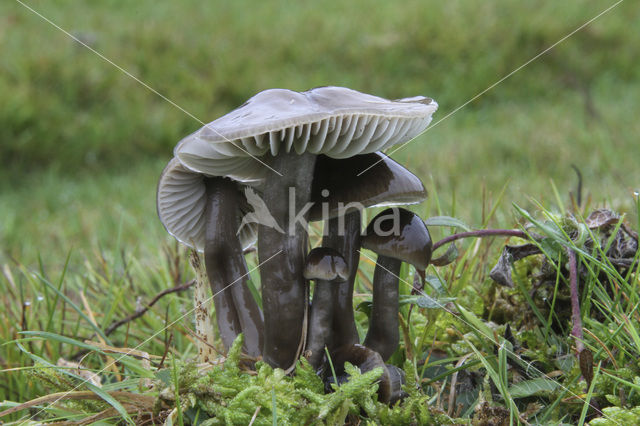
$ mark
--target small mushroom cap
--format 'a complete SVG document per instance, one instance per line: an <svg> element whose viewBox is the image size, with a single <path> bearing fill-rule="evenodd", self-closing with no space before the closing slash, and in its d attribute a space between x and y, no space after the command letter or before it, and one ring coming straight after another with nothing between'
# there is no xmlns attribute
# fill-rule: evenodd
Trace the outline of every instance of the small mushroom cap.
<svg viewBox="0 0 640 426"><path fill-rule="evenodd" d="M303 273L306 280L317 280L343 282L349 278L349 272L347 264L342 255L334 249L323 247L318 247L311 250L307 256Z"/></svg>
<svg viewBox="0 0 640 426"><path fill-rule="evenodd" d="M166 230L180 242L201 252L204 250L205 238L205 220L206 190L204 182L205 175L192 172L181 164L178 159L173 158L162 172L158 185L156 203L158 216ZM253 222L241 226L238 236L243 250L253 245L257 238L257 227ZM236 211L239 219L252 210L246 205L236 206Z"/></svg>
<svg viewBox="0 0 640 426"><path fill-rule="evenodd" d="M308 215L312 221L336 217L345 213L341 210L349 203L359 203L364 208L379 206L402 205L419 203L427 197L427 193L421 180L408 170L384 154L378 152L369 154L357 155L347 159L333 159L323 155L318 157L315 168L311 199L314 203ZM323 217L324 211L328 211L328 217Z"/></svg>
<svg viewBox="0 0 640 426"><path fill-rule="evenodd" d="M379 255L394 258L413 265L419 270L424 270L430 263L433 244L427 227L422 219L412 212L401 208L390 208L385 210L372 219L361 239L361 247L374 251Z"/></svg>
<svg viewBox="0 0 640 426"><path fill-rule="evenodd" d="M379 151L414 138L426 128L438 106L432 99L420 96L396 100L389 100L342 87L320 87L304 92L299 92L283 89L271 89L258 93L237 109L221 117L180 141L173 152L183 164L192 170L212 176L225 176L250 184L258 184L267 176L268 170L255 159L269 152L275 156L281 151L303 153L324 154L333 158L346 158L359 154Z"/></svg>

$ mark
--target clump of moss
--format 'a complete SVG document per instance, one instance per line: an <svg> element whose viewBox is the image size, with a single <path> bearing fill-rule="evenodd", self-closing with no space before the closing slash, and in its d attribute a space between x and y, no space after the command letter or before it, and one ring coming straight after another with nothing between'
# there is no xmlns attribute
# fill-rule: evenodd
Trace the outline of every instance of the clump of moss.
<svg viewBox="0 0 640 426"><path fill-rule="evenodd" d="M623 424L631 425L632 424L640 424L640 407L635 407L631 409L626 409L618 407L607 407L602 409L604 416L594 419L589 422L589 426L611 426Z"/></svg>
<svg viewBox="0 0 640 426"><path fill-rule="evenodd" d="M36 362L32 369L26 370L32 381L42 384L50 393L65 392L70 392L86 389L82 380L69 375L69 376L63 374L56 368L50 365ZM68 408L82 412L99 412L109 407L105 402L97 400L79 399L66 399L58 402L67 406Z"/></svg>
<svg viewBox="0 0 640 426"><path fill-rule="evenodd" d="M155 412L172 410L176 405L176 394L186 422L205 425L232 424L272 425L275 418L279 424L343 424L359 418L370 424L452 424L454 420L443 414L433 413L428 402L429 396L425 394L415 381L417 376L410 361L405 364L408 381L405 389L409 396L392 407L377 401L378 380L382 373L382 368L363 373L349 363L344 366L350 379L339 386L332 384L332 392L325 394L323 381L304 358L300 360L292 377L286 375L282 369L274 369L262 362L257 363L254 371L243 370L241 362L242 335L234 343L225 362L202 375L194 364L184 364L178 367L177 374L165 374L159 385L160 389Z"/></svg>

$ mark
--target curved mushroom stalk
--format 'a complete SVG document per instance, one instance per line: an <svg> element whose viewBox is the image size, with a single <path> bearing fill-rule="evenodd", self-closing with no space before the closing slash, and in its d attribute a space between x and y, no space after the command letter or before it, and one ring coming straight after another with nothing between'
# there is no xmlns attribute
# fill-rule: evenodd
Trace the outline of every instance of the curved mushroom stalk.
<svg viewBox="0 0 640 426"><path fill-rule="evenodd" d="M306 209L309 199L316 155L310 154L281 153L276 156L270 156L265 160L283 176L274 174L265 181L263 188L263 198L269 213L282 230L260 224L258 236L258 247L265 327L263 360L272 366L287 369L294 364L303 347L305 337L303 328L308 302L308 291L303 274L304 263L307 246Z"/></svg>
<svg viewBox="0 0 640 426"><path fill-rule="evenodd" d="M369 348L359 344L349 345L337 349L332 356L332 361L336 369L336 373L339 384L346 382L348 378L344 371L344 363L348 362L359 368L362 373L365 373L379 367L383 369L383 373L379 380L378 399L380 402L387 403L394 402L403 396L401 387L404 382L404 376L401 371L396 367L385 364L380 354ZM330 383L334 377L328 377Z"/></svg>
<svg viewBox="0 0 640 426"><path fill-rule="evenodd" d="M405 372L401 369L393 365L386 364L389 376L389 391L388 389L389 397L389 404L393 405L399 400L404 398L408 396L407 392L402 389L402 386L406 384Z"/></svg>
<svg viewBox="0 0 640 426"><path fill-rule="evenodd" d="M379 353L384 360L388 360L398 347L399 341L399 324L398 320L399 306L399 275L402 262L397 259L379 255L374 273L372 307L368 332L364 341L364 345Z"/></svg>
<svg viewBox="0 0 640 426"><path fill-rule="evenodd" d="M419 270L424 270L428 265L431 258L432 248L432 241L425 223L415 214L407 210L399 208L391 208L385 210L375 217L368 226L362 239L362 246L379 254L374 274L373 289L373 303L369 329L364 344L380 353L385 361L395 352L399 342L398 317L399 311L399 274L402 261L413 265Z"/></svg>
<svg viewBox="0 0 640 426"><path fill-rule="evenodd" d="M427 193L420 179L402 166L383 154L378 152L368 154L357 155L346 159L335 159L322 155L317 159L312 190L312 200L314 204L310 212L310 220L326 220L323 246L333 248L343 255L351 272L347 281L333 287L334 313L331 348L360 343L354 319L352 295L358 266L361 228L361 209L381 205L413 204L425 200ZM361 173L374 167L374 173Z"/></svg>
<svg viewBox="0 0 640 426"><path fill-rule="evenodd" d="M262 314L247 285L248 271L240 242L236 234L239 225L235 211L240 201L237 187L231 180L224 178L205 178L206 193L205 222L205 265L214 300L218 328L225 348L229 348L239 333L244 333L245 352L254 358L261 354L263 342L263 319Z"/></svg>

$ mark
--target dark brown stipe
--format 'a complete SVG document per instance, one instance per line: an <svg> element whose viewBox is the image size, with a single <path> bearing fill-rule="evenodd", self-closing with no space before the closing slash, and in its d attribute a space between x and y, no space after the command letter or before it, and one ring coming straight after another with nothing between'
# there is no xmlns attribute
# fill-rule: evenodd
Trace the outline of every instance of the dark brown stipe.
<svg viewBox="0 0 640 426"><path fill-rule="evenodd" d="M343 215L344 225L344 233L339 232L341 218L332 218L327 221L328 231L323 239L323 246L332 248L342 254L346 262L349 273L348 279L344 282L336 283L331 287L333 312L331 334L328 344L330 350L337 347L359 343L359 337L355 322L353 304L353 295L355 278L358 271L361 224L361 212L357 209Z"/></svg>
<svg viewBox="0 0 640 426"><path fill-rule="evenodd" d="M383 369L383 373L379 380L378 397L379 402L389 403L393 393L395 397L398 393L396 389L397 385L396 380L392 390L392 382L389 371L380 354L370 348L359 344L354 345L347 345L337 349L332 356L332 361L336 369L336 373L339 383L348 379L344 372L344 364L348 362L359 368L362 373L365 373L379 367Z"/></svg>
<svg viewBox="0 0 640 426"><path fill-rule="evenodd" d="M248 271L240 242L236 234L239 225L236 214L239 196L236 184L229 179L216 177L217 178L205 178L207 201L205 212L205 265L214 300L217 323L225 349L229 348L240 332L244 334L244 349L247 354L254 357L260 356L262 350L263 320L261 311L246 284L248 277Z"/></svg>
<svg viewBox="0 0 640 426"><path fill-rule="evenodd" d="M401 387L406 384L406 380L405 373L402 369L393 365L385 364L388 371L389 379L389 399L388 403L391 405L395 404L399 400L404 398L409 395Z"/></svg>
<svg viewBox="0 0 640 426"><path fill-rule="evenodd" d="M330 248L319 247L314 249L308 254L305 266L304 277L309 280L315 280L315 285L313 299L309 315L309 325L305 355L312 366L317 369L321 366L325 353L324 347L328 344L331 334L331 328L335 307L333 303L333 288L349 278L349 272L345 260L340 253Z"/></svg>
<svg viewBox="0 0 640 426"><path fill-rule="evenodd" d="M314 204L310 211L310 217L312 221L337 217L346 214L345 209L352 203L351 207L358 205L362 208L386 205L399 205L416 204L427 198L427 192L419 178L397 162L381 153L364 154L345 159L335 159L322 155L318 156L312 190L312 198ZM376 163L375 173L358 176L359 171Z"/></svg>
<svg viewBox="0 0 640 426"><path fill-rule="evenodd" d="M225 291L225 287L233 282L234 270L228 261L233 251L233 245L231 235L235 236L235 211L230 216L229 211L232 205L229 200L221 201L228 197L233 198L236 191L235 185L229 180L222 178L205 179L207 199L205 210L205 240L204 259L216 313L216 320L223 345L227 351L235 339L242 331L242 327L233 303L233 297L230 291Z"/></svg>
<svg viewBox="0 0 640 426"><path fill-rule="evenodd" d="M378 257L373 280L373 288L372 307L368 331L364 341L364 345L379 353L385 361L389 359L399 345L399 323L398 319L399 305L399 283L398 278L402 261L382 255Z"/></svg>
<svg viewBox="0 0 640 426"><path fill-rule="evenodd" d="M309 322L306 346L305 351L305 356L313 368L317 370L322 364L324 357L324 348L327 343L330 336L331 319L333 315L332 296L331 288L333 283L323 280L316 280L315 288L312 302L309 314Z"/></svg>
<svg viewBox="0 0 640 426"><path fill-rule="evenodd" d="M304 337L303 328L307 306L307 297L308 291L303 274L304 262L307 249L307 229L296 223L292 233L289 232L290 208L295 216L308 203L316 155L287 153L282 152L276 156L264 156L265 161L272 167L281 172L283 176L273 174L265 181L263 189L263 199L270 213L284 233L272 227L260 225L258 236L258 255L261 263L282 250L281 261L264 263L260 268L265 326L263 360L272 366L287 369L296 362L301 341ZM295 207L290 205L290 187L295 201Z"/></svg>
<svg viewBox="0 0 640 426"><path fill-rule="evenodd" d="M400 267L402 262L410 263L420 270L426 269L431 258L432 248L432 242L427 228L423 221L415 214L407 210L399 208L390 208L380 213L370 222L361 241L362 247L376 252L378 256L373 283L373 303L369 328L364 345L378 351L385 361L395 352L399 342L398 317L399 309L398 305L399 277Z"/></svg>
<svg viewBox="0 0 640 426"><path fill-rule="evenodd" d="M323 239L323 246L333 248L343 255L351 272L349 281L333 286L333 296L334 314L330 349L360 342L353 314L353 293L355 277L358 269L361 225L361 209L384 204L414 204L426 199L427 193L420 179L402 166L382 153L377 153L364 154L345 159L334 159L323 155L319 156L316 164L311 197L314 204L310 211L310 220L325 219L325 235ZM358 172L376 163L376 173L358 177Z"/></svg>

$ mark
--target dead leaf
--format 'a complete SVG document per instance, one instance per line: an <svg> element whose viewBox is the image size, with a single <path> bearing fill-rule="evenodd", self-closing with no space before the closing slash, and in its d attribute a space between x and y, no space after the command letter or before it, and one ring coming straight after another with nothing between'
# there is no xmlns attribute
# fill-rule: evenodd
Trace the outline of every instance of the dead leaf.
<svg viewBox="0 0 640 426"><path fill-rule="evenodd" d="M96 374L85 367L78 363L66 360L63 358L59 358L57 362L57 366L70 369L70 372L80 377L86 381L98 387L101 387L101 380L98 374Z"/></svg>
<svg viewBox="0 0 640 426"><path fill-rule="evenodd" d="M512 278L512 266L514 262L529 256L541 253L538 247L533 244L526 244L518 246L505 246L499 260L490 273L490 277L499 284L512 288L515 287Z"/></svg>

